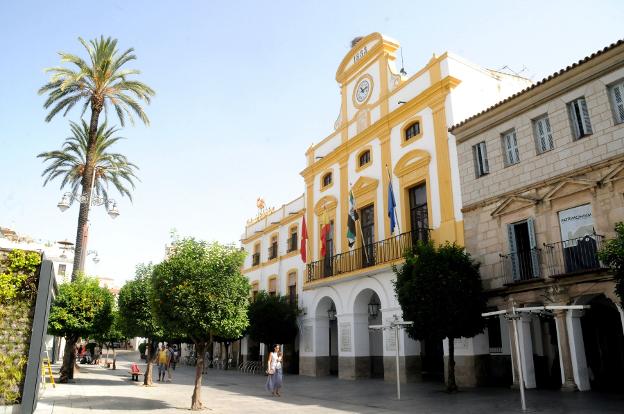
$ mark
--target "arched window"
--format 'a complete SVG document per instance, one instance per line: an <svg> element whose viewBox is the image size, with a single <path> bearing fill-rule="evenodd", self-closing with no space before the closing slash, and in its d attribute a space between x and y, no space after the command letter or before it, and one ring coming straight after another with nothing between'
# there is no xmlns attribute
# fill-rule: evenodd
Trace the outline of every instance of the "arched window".
<svg viewBox="0 0 624 414"><path fill-rule="evenodd" d="M413 123L410 126L405 129L405 139L406 141L411 139L416 136L420 135L421 131L420 126L420 122L417 121Z"/></svg>
<svg viewBox="0 0 624 414"><path fill-rule="evenodd" d="M370 163L371 158L370 157L370 150L366 150L360 154L358 160L359 166L361 167L369 163Z"/></svg>
<svg viewBox="0 0 624 414"><path fill-rule="evenodd" d="M322 187L326 187L332 184L332 174L333 173L329 172L325 174L322 179Z"/></svg>

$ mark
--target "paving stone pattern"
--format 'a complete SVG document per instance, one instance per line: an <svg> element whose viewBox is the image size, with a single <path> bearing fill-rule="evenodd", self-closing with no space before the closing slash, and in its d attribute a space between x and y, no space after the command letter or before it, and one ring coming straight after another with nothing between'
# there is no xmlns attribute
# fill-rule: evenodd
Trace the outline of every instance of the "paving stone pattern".
<svg viewBox="0 0 624 414"><path fill-rule="evenodd" d="M271 396L264 388L265 377L261 375L242 374L237 371L210 370L203 378L202 400L206 408L203 412L220 413L460 413L499 414L520 412L518 391L499 388L486 388L466 390L454 395L444 393L442 384L430 383L409 384L402 387L402 399L397 402L395 394L396 387L381 380L368 380L348 381L330 377L314 378L299 376L285 376L284 381L285 385L281 398ZM149 412L154 413L180 413L189 409L191 400L194 368L182 366L175 370L173 383L155 383L154 387L143 387L140 383L132 382L127 374L129 363L136 353L122 354L116 371L100 367L82 367L76 378L75 384L60 384L56 389L46 388L37 408L36 414ZM565 393L557 391L531 391L526 394L532 412L549 413L623 413L624 395L589 393Z"/></svg>

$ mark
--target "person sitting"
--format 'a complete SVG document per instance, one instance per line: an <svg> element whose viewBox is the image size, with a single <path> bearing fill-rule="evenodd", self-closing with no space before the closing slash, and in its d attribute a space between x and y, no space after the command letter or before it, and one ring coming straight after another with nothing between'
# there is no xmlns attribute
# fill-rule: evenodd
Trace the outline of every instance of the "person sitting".
<svg viewBox="0 0 624 414"><path fill-rule="evenodd" d="M136 363L132 363L130 372L133 381L138 381L138 377L141 373L142 374L137 364Z"/></svg>

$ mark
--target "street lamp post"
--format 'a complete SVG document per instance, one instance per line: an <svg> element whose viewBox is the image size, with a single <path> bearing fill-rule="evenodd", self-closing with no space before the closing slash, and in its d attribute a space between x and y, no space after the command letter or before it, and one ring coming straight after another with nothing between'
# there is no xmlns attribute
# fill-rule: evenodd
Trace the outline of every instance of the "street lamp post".
<svg viewBox="0 0 624 414"><path fill-rule="evenodd" d="M87 205L87 212L91 206L100 206L104 205L109 216L113 219L117 218L120 214L115 199L106 199L100 196L94 196L95 180L96 173L94 169L91 188L91 194L86 194L76 195L70 192L64 193L57 206L61 212L67 211L74 201ZM85 228L83 232L81 253L78 262L77 271L84 271L84 265L85 259L89 252L87 249L87 241L88 233ZM99 259L96 252L96 257L94 261ZM88 225L88 221L86 222L85 227Z"/></svg>
<svg viewBox="0 0 624 414"><path fill-rule="evenodd" d="M385 330L394 331L395 338L396 344L396 370L397 392L397 399L400 400L400 366L399 362L400 352L400 348L399 331L407 326L413 325L412 321L400 321L398 317L395 313L392 320L388 324L382 325L370 325L368 329L375 330Z"/></svg>

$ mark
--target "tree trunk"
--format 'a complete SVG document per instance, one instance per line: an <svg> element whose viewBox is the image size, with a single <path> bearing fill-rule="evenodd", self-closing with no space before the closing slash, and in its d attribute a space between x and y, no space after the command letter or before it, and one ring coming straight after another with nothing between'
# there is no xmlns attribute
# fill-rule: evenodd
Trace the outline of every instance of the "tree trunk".
<svg viewBox="0 0 624 414"><path fill-rule="evenodd" d="M112 369L115 370L116 370L116 351L114 345L113 348L113 356Z"/></svg>
<svg viewBox="0 0 624 414"><path fill-rule="evenodd" d="M85 230L87 226L91 199L91 193L93 181L94 167L94 160L96 148L97 130L99 117L102 107L94 107L93 101L91 105L92 109L85 164L82 174L81 184L82 190L78 220L75 248L74 251L74 260L71 281L75 281L78 273L84 271L84 262L83 257L87 247Z"/></svg>
<svg viewBox="0 0 624 414"><path fill-rule="evenodd" d="M192 401L191 410L201 410L203 407L201 400L201 388L202 376L204 364L206 348L206 342L196 342L196 348L197 360L195 378L195 382L194 389L192 397Z"/></svg>
<svg viewBox="0 0 624 414"><path fill-rule="evenodd" d="M71 335L65 338L66 342L64 350L63 361L62 366L60 372L59 383L66 383L74 377L75 351L76 353L75 347L78 337L75 335Z"/></svg>
<svg viewBox="0 0 624 414"><path fill-rule="evenodd" d="M153 369L153 363L158 353L153 349L153 339L149 339L146 348L146 352L147 356L146 359L147 363L146 370L144 376L144 386L153 386L153 377L152 373Z"/></svg>
<svg viewBox="0 0 624 414"><path fill-rule="evenodd" d="M109 365L109 347L107 342L106 344L106 351L105 364L107 368Z"/></svg>
<svg viewBox="0 0 624 414"><path fill-rule="evenodd" d="M448 341L448 347L449 351L448 362L447 388L447 392L457 392L457 387L455 379L455 372L454 349L454 338L449 336Z"/></svg>

